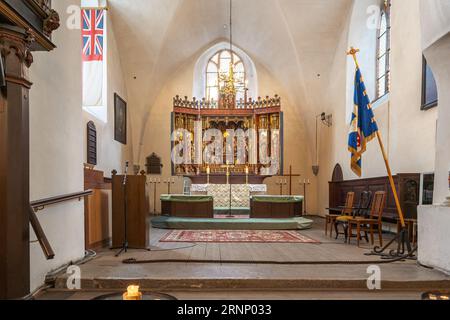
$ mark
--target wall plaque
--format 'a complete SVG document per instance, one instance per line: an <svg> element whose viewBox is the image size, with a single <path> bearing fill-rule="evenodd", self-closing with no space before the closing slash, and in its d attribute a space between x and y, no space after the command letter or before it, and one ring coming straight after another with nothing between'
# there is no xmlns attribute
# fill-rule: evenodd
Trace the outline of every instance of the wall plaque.
<svg viewBox="0 0 450 320"><path fill-rule="evenodd" d="M147 174L156 175L160 175L162 174L162 170L163 164L162 166L161 158L154 153L152 153L146 160L146 164Z"/></svg>

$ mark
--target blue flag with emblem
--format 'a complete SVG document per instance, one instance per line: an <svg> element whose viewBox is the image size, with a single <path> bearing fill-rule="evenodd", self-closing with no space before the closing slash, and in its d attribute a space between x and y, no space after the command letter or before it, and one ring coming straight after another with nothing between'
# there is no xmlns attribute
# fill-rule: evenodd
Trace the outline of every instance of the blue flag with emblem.
<svg viewBox="0 0 450 320"><path fill-rule="evenodd" d="M360 69L357 67L355 78L354 106L354 110L352 115L351 126L349 135L348 148L351 153L351 168L355 174L361 177L362 173L362 156L366 149L366 144L375 138L378 131L378 128L366 89L361 73Z"/></svg>

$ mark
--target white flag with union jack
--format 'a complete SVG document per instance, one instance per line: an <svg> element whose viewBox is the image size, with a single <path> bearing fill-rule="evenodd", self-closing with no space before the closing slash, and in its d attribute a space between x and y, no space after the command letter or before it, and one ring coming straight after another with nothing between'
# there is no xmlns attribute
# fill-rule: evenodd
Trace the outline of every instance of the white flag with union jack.
<svg viewBox="0 0 450 320"><path fill-rule="evenodd" d="M83 106L88 107L103 106L103 69L105 18L105 9L82 9L82 21L83 25L82 32L83 50L82 54L83 66Z"/></svg>

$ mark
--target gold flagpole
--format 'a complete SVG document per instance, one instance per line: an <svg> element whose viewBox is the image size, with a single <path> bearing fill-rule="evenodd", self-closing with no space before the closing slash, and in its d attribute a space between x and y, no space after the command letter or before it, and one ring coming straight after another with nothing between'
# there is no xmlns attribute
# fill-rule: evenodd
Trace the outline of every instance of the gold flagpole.
<svg viewBox="0 0 450 320"><path fill-rule="evenodd" d="M401 224L404 229L406 226L403 212L400 203L397 191L395 185L390 166L389 162L379 130L376 133L377 137L382 153L385 163L387 171L389 178L390 185L393 193ZM349 53L348 51L347 55L352 55L357 68L359 69L359 66L356 55L361 50L351 47Z"/></svg>

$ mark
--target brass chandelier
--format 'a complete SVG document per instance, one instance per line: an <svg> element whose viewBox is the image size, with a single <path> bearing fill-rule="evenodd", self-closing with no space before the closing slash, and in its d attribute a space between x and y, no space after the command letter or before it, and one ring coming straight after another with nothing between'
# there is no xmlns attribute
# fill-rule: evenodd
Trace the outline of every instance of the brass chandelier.
<svg viewBox="0 0 450 320"><path fill-rule="evenodd" d="M224 84L220 89L220 93L225 96L233 96L235 97L237 93L234 66L233 43L232 15L233 9L232 0L230 0L230 18L229 22L230 36L230 53L231 57L228 74L219 74L219 81Z"/></svg>

